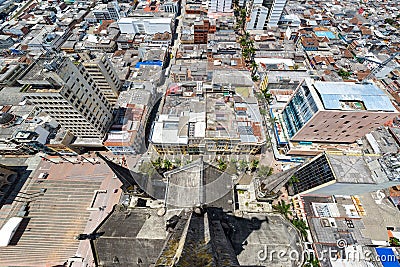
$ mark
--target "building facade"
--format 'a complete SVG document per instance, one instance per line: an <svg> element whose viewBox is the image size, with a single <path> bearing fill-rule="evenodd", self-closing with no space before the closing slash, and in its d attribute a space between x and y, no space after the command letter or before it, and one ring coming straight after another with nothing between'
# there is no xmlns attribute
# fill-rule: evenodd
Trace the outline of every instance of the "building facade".
<svg viewBox="0 0 400 267"><path fill-rule="evenodd" d="M331 142L336 143L352 143L386 122L395 118L399 113L385 93L373 84L361 84L342 82L313 82L307 79L300 84L282 111L282 117L286 132L291 141Z"/></svg>
<svg viewBox="0 0 400 267"><path fill-rule="evenodd" d="M40 110L48 114L74 135L74 136L84 138L103 138L108 130L113 118L112 109L112 105L97 86L93 79L81 64L72 62L69 58L57 56L53 59L45 58L41 58L29 66L22 78L18 81L22 86L21 91L25 93L25 98Z"/></svg>
<svg viewBox="0 0 400 267"><path fill-rule="evenodd" d="M263 30L265 26L268 16L269 9L261 5L256 5L258 6L254 6L252 11L250 20L247 25L247 30Z"/></svg>
<svg viewBox="0 0 400 267"><path fill-rule="evenodd" d="M190 83L173 85L168 89L164 100L162 112L154 123L149 139L155 151L160 154L237 154L257 154L266 143L266 137L263 129L262 120L256 99L245 101L236 95L227 88L217 93L209 92L202 82L199 81L194 84ZM212 91L213 87L209 86Z"/></svg>
<svg viewBox="0 0 400 267"><path fill-rule="evenodd" d="M143 34L147 34L166 33L164 32L172 33L173 23L172 18L121 18L118 22L119 28L122 34L135 34L139 33Z"/></svg>
<svg viewBox="0 0 400 267"><path fill-rule="evenodd" d="M93 14L97 21L106 20L113 20L117 21L121 16L120 12L120 8L117 1L116 1L108 3L104 8L93 10Z"/></svg>
<svg viewBox="0 0 400 267"><path fill-rule="evenodd" d="M286 4L287 0L272 0L272 5L270 11L270 13L268 19L268 26L275 27L277 26L280 18L282 14L284 8Z"/></svg>
<svg viewBox="0 0 400 267"><path fill-rule="evenodd" d="M169 13L173 13L177 14L179 10L179 2L177 1L167 1L162 4L163 11Z"/></svg>
<svg viewBox="0 0 400 267"><path fill-rule="evenodd" d="M208 19L202 19L202 20L194 22L194 43L197 44L207 44L208 38L208 34L215 33L216 31L216 27L215 22L213 22Z"/></svg>
<svg viewBox="0 0 400 267"><path fill-rule="evenodd" d="M247 30L265 30L269 27L276 27L282 14L284 8L287 0L255 0L253 3L250 21L246 24Z"/></svg>
<svg viewBox="0 0 400 267"><path fill-rule="evenodd" d="M232 8L232 0L211 0L209 3L209 7L208 12L211 13L229 13L233 11Z"/></svg>
<svg viewBox="0 0 400 267"><path fill-rule="evenodd" d="M122 85L122 84L116 72L108 58L106 54L103 54L92 57L86 54L81 55L82 60L82 64L85 69L85 71L89 74L108 101L114 106L118 98L119 91Z"/></svg>

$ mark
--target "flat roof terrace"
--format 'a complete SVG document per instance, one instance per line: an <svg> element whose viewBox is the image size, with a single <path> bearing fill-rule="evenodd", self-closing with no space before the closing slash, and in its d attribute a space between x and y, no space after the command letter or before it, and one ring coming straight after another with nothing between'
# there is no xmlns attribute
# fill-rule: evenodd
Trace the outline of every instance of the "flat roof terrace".
<svg viewBox="0 0 400 267"><path fill-rule="evenodd" d="M350 109L359 110L378 111L397 112L396 108L394 107L389 98L385 93L375 85L370 83L366 84L362 84L345 82L325 82L315 81L314 86L320 97L325 109L330 110L348 110Z"/></svg>

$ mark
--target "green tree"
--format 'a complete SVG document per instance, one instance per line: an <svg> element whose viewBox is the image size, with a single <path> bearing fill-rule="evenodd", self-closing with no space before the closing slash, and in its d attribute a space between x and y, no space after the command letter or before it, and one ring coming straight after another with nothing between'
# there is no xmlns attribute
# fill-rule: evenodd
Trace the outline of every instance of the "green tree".
<svg viewBox="0 0 400 267"><path fill-rule="evenodd" d="M241 46L243 47L247 47L248 43L247 39L244 37L242 37L239 42L240 42Z"/></svg>
<svg viewBox="0 0 400 267"><path fill-rule="evenodd" d="M300 182L299 178L294 174L290 177L289 184L290 185L294 185L292 184L296 183Z"/></svg>
<svg viewBox="0 0 400 267"><path fill-rule="evenodd" d="M390 237L389 240L390 245L392 246L396 246L396 247L400 246L400 240L398 238L394 237Z"/></svg>
<svg viewBox="0 0 400 267"><path fill-rule="evenodd" d="M159 157L154 161L152 161L153 166L158 170L161 168L162 168L162 161L160 157Z"/></svg>
<svg viewBox="0 0 400 267"><path fill-rule="evenodd" d="M289 218L289 214L291 217L292 213L290 209L291 207L291 205L290 204L286 204L283 200L280 200L278 204L279 205L272 205L273 209L280 213L281 214L287 219Z"/></svg>
<svg viewBox="0 0 400 267"><path fill-rule="evenodd" d="M395 23L395 20L394 20L390 18L386 18L385 21L385 23L390 24L392 27Z"/></svg>
<svg viewBox="0 0 400 267"><path fill-rule="evenodd" d="M257 171L255 170L257 169L259 164L259 160L258 159L254 159L250 162L249 167L251 172Z"/></svg>
<svg viewBox="0 0 400 267"><path fill-rule="evenodd" d="M247 170L248 166L248 162L242 159L238 161L239 165L238 167L239 171L243 172Z"/></svg>
<svg viewBox="0 0 400 267"><path fill-rule="evenodd" d="M240 16L242 19L246 19L247 13L246 9L244 8L243 7L240 11Z"/></svg>
<svg viewBox="0 0 400 267"><path fill-rule="evenodd" d="M267 115L267 111L264 109L260 108L260 114L264 116Z"/></svg>
<svg viewBox="0 0 400 267"><path fill-rule="evenodd" d="M258 64L254 61L251 62L251 67L254 72L257 70Z"/></svg>
<svg viewBox="0 0 400 267"><path fill-rule="evenodd" d="M275 117L271 117L269 120L271 124L274 124L278 122L278 119Z"/></svg>
<svg viewBox="0 0 400 267"><path fill-rule="evenodd" d="M181 162L182 163L180 159L178 158L177 157L174 161L174 165L177 167L181 166Z"/></svg>
<svg viewBox="0 0 400 267"><path fill-rule="evenodd" d="M252 76L252 81L255 82L259 81L259 76L255 75Z"/></svg>
<svg viewBox="0 0 400 267"><path fill-rule="evenodd" d="M219 159L218 162L218 169L222 171L225 171L227 167L227 163L222 159Z"/></svg>
<svg viewBox="0 0 400 267"><path fill-rule="evenodd" d="M166 159L163 161L163 168L167 170L172 170L173 166L172 162L170 160Z"/></svg>
<svg viewBox="0 0 400 267"><path fill-rule="evenodd" d="M343 69L341 69L338 71L338 75L342 77L343 79L347 79L351 74L351 73L342 68Z"/></svg>
<svg viewBox="0 0 400 267"><path fill-rule="evenodd" d="M263 93L259 92L258 91L255 95L258 101L264 101L265 99Z"/></svg>
<svg viewBox="0 0 400 267"><path fill-rule="evenodd" d="M243 49L243 53L244 51L248 56L246 58L247 60L251 60L254 57L255 53L255 48L252 46L248 46L250 47L246 47Z"/></svg>
<svg viewBox="0 0 400 267"><path fill-rule="evenodd" d="M242 55L244 59L248 59L250 56L249 51L245 49L242 50Z"/></svg>
<svg viewBox="0 0 400 267"><path fill-rule="evenodd" d="M321 266L319 264L318 258L313 257L315 256L309 255L307 259L307 261L304 265L304 267L317 267Z"/></svg>
<svg viewBox="0 0 400 267"><path fill-rule="evenodd" d="M300 219L293 219L292 222L293 225L298 229L305 239L307 238L307 231L309 228L307 226L305 221Z"/></svg>
<svg viewBox="0 0 400 267"><path fill-rule="evenodd" d="M270 103L271 103L271 102L273 98L272 94L270 93L268 92L270 91L264 91L264 96L267 102Z"/></svg>

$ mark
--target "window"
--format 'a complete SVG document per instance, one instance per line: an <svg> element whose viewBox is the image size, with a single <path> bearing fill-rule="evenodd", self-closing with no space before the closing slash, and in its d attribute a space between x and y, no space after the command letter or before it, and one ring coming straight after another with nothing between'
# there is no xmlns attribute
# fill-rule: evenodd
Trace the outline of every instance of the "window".
<svg viewBox="0 0 400 267"><path fill-rule="evenodd" d="M340 118L342 119L347 117L347 115L342 115Z"/></svg>

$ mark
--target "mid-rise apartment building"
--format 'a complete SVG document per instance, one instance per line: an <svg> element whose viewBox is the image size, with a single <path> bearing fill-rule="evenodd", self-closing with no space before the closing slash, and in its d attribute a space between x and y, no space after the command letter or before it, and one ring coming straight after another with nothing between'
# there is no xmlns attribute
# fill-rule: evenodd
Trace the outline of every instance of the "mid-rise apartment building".
<svg viewBox="0 0 400 267"><path fill-rule="evenodd" d="M120 8L117 1L114 1L107 4L101 5L100 5L98 9L93 10L93 14L95 18L99 21L104 20L117 20L121 17Z"/></svg>
<svg viewBox="0 0 400 267"><path fill-rule="evenodd" d="M247 29L250 30L263 30L265 26L268 16L269 9L268 8L261 5L256 5L258 6L253 6L253 8L251 14L250 20L247 24Z"/></svg>
<svg viewBox="0 0 400 267"><path fill-rule="evenodd" d="M247 30L264 30L268 27L276 27L282 14L284 8L287 0L254 0L250 17L250 21L246 25Z"/></svg>
<svg viewBox="0 0 400 267"><path fill-rule="evenodd" d="M399 111L395 108L386 94L374 84L362 84L347 82L324 82L318 81L314 82L308 79L300 84L282 111L282 116L287 136L293 141L329 142L336 143L352 143L383 124L399 115Z"/></svg>
<svg viewBox="0 0 400 267"><path fill-rule="evenodd" d="M25 98L36 106L40 110L48 114L73 134L74 136L84 138L103 138L107 132L113 118L112 109L112 105L97 86L94 80L81 64L72 61L67 57L57 56L53 58L40 58L30 65L22 76L18 81L22 86L21 91L25 93Z"/></svg>
<svg viewBox="0 0 400 267"><path fill-rule="evenodd" d="M210 19L209 19L203 18L205 19L196 20L194 23L194 43L197 44L207 44L208 38L208 34L211 33L215 33L216 31L216 26L215 21L210 21Z"/></svg>
<svg viewBox="0 0 400 267"><path fill-rule="evenodd" d="M228 13L233 12L232 5L232 0L211 0L209 3L209 7L208 12L211 13Z"/></svg>
<svg viewBox="0 0 400 267"><path fill-rule="evenodd" d="M98 55L90 54L80 54L82 60L81 63L85 69L85 71L89 74L108 101L113 105L116 103L122 83L118 77L117 73L113 67L106 54L96 54Z"/></svg>

